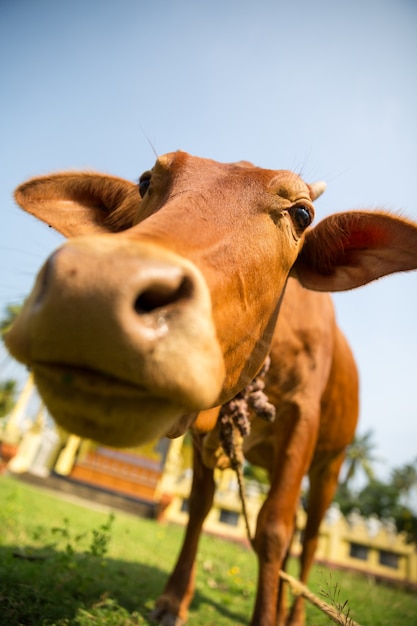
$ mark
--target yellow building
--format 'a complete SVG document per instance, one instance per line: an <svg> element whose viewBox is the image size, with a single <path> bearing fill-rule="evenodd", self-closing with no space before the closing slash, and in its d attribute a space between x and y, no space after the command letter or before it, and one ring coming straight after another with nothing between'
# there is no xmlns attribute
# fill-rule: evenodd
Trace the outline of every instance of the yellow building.
<svg viewBox="0 0 417 626"><path fill-rule="evenodd" d="M8 463L9 470L16 472L28 472L44 478L52 472L54 476L62 476L76 485L84 485L148 504L154 515L174 523L187 524L187 508L192 476L192 451L190 438L186 436L173 440L164 439L138 448L123 450L100 446L89 441L48 428L43 414L39 413L33 424L22 436L15 456ZM393 522L382 522L375 517L365 519L355 512L345 519L334 504L329 510L322 524L316 559L336 566L358 570L380 577L417 584L417 553L415 544L407 544L405 536L397 533ZM217 488L213 506L205 522L205 531L244 542L247 538L236 475L232 470L216 471ZM252 536L255 530L257 516L265 496L262 486L250 481L246 486L247 509ZM297 531L293 546L293 554L301 552L300 538L305 521L305 513L300 509L297 521Z"/></svg>

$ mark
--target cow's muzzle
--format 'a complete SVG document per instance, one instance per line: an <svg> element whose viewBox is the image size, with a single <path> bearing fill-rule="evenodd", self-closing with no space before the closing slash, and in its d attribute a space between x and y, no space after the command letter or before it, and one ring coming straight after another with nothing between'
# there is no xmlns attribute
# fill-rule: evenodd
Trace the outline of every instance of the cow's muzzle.
<svg viewBox="0 0 417 626"><path fill-rule="evenodd" d="M219 397L225 374L225 367L212 316L210 293L201 272L189 261L155 244L113 235L96 235L70 240L53 254L39 273L35 286L19 317L6 337L6 344L13 356L33 369L38 388L50 412L61 425L72 432L113 445L136 445L175 428L177 420L184 414L214 406Z"/></svg>

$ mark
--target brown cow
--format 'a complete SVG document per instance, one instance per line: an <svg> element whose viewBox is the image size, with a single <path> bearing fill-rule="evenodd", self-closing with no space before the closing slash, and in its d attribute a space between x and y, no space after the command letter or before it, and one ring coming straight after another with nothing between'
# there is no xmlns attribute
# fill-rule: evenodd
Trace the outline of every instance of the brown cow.
<svg viewBox="0 0 417 626"><path fill-rule="evenodd" d="M290 275L310 290L329 291L351 289L389 273L417 268L417 225L385 213L353 212L330 216L313 229L309 227L315 213L311 202L323 191L323 184L308 185L292 172L265 170L246 163L222 164L177 152L159 158L151 172L142 175L138 186L123 180L97 174L70 173L34 179L18 188L15 198L25 209L72 239L56 251L44 266L18 320L5 339L12 355L32 368L40 393L57 421L72 432L115 446L134 445L161 435L178 436L196 420L196 412L227 402L257 374L270 348L284 289ZM288 544L288 522L276 523L274 505L279 513L298 496L300 477L311 461L319 416L317 403L338 392L333 381L341 376L338 364L328 375L329 362L337 361L339 334L318 346L322 360L311 375L322 373L320 393L307 397L311 424L302 416L281 444L277 436L269 454L273 480L268 503L262 510L255 541L260 558L259 592L253 624L274 624L277 567ZM286 305L306 317L305 328L294 345L288 340L295 363L287 367L302 378L297 356L310 341L312 316L300 297L288 296L296 287L289 286ZM277 447L282 444L287 458L303 443L307 446L298 466L288 465L292 483L279 487L282 476L276 469L285 462ZM211 411L197 417L196 427L208 431L216 427L217 411ZM248 458L256 458L261 447L254 444ZM325 296L316 296L312 302L326 301ZM167 623L172 623L172 614L168 610Z"/></svg>
<svg viewBox="0 0 417 626"><path fill-rule="evenodd" d="M304 535L300 580L305 583L314 558L320 524L334 494L346 447L353 439L358 416L358 379L355 363L347 342L336 324L331 300L329 295L306 290L290 277L271 345L271 363L265 379L267 397L276 406L276 417L273 424L252 415L251 431L244 441L244 455L247 460L268 470L271 487L258 517L254 543L259 565L257 595L252 624L282 626L287 623L296 626L304 625L304 609L301 597L294 602L288 623L286 619L285 592L279 580L279 570L284 567L292 536L303 476L308 472L310 480L307 522ZM186 621L188 607L194 593L195 557L202 525L212 505L214 490L213 467L228 467L228 461L219 444L219 426L204 436L205 414L200 414L194 425L194 473L189 505L189 521L179 559L152 615L164 624L180 624Z"/></svg>

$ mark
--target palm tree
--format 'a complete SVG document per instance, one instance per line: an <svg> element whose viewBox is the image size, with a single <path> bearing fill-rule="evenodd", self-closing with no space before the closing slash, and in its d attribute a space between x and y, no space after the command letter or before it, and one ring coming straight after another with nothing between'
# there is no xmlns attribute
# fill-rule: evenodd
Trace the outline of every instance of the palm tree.
<svg viewBox="0 0 417 626"><path fill-rule="evenodd" d="M375 476L372 464L379 459L373 455L373 451L375 448L375 444L372 440L374 431L370 430L362 435L356 435L351 445L347 448L346 457L346 462L347 468L344 480L341 482L342 486L346 488L357 474L358 469L362 470L365 474L369 481L374 480Z"/></svg>
<svg viewBox="0 0 417 626"><path fill-rule="evenodd" d="M404 497L407 502L410 498L411 492L417 485L417 457L413 463L408 463L403 466L393 469L391 476L391 484L398 489L398 490Z"/></svg>

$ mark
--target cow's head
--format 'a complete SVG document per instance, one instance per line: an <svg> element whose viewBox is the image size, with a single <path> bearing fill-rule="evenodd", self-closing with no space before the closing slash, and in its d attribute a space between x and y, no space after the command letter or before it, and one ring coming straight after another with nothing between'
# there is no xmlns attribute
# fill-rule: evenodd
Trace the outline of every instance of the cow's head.
<svg viewBox="0 0 417 626"><path fill-rule="evenodd" d="M62 426L80 435L114 445L135 445L162 434L178 435L189 425L191 413L218 405L231 398L257 373L266 355L288 276L292 273L308 288L326 290L350 289L390 272L416 268L417 228L413 225L384 214L350 213L332 216L313 229L309 228L314 216L313 202L324 189L324 184L307 185L300 177L288 171L265 170L246 163L222 164L178 152L159 157L152 170L142 175L138 184L94 173L65 173L30 180L16 190L16 201L25 209L71 239L52 255L41 270L33 290L5 342L13 356L32 368L39 391L52 414Z"/></svg>

